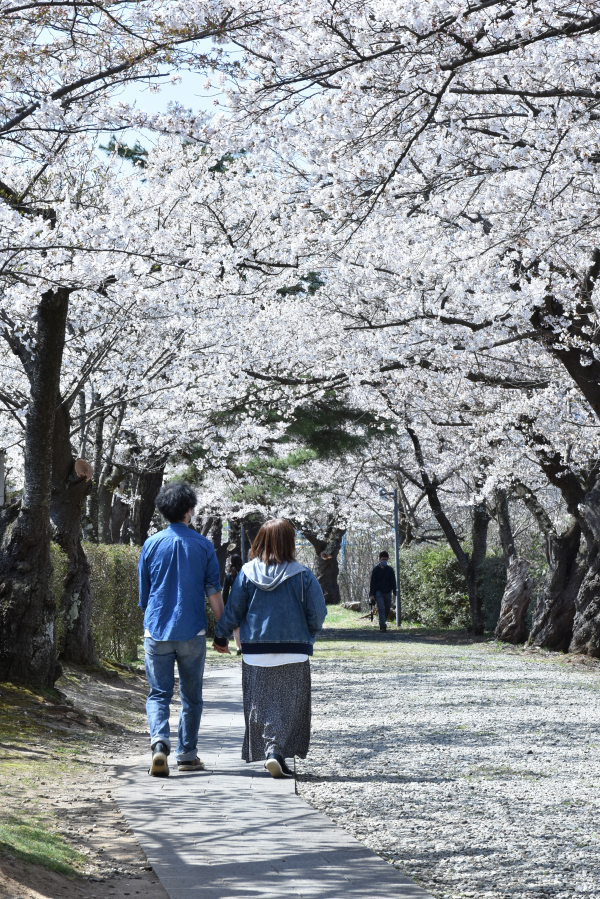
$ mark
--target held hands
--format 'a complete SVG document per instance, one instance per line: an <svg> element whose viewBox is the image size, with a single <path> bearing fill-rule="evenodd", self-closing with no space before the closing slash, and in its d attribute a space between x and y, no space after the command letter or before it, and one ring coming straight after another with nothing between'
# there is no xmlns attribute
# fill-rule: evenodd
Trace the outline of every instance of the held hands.
<svg viewBox="0 0 600 899"><path fill-rule="evenodd" d="M226 654L231 654L228 644L224 646L220 646L213 642L212 647L213 649L219 653Z"/></svg>

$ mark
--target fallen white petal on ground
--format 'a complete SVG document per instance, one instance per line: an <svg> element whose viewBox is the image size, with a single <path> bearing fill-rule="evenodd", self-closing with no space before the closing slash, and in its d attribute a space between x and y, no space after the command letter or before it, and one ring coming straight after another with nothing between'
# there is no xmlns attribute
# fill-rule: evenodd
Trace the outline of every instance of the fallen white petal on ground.
<svg viewBox="0 0 600 899"><path fill-rule="evenodd" d="M408 646L395 652L390 665L344 661L313 662L313 738L308 759L297 763L302 779L297 788L305 799L439 897L600 897L600 675L494 650L493 646Z"/></svg>

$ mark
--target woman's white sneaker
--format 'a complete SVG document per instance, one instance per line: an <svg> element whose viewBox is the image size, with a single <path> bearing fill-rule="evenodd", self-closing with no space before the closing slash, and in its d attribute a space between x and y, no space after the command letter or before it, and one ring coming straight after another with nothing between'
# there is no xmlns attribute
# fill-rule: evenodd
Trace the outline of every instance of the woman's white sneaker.
<svg viewBox="0 0 600 899"><path fill-rule="evenodd" d="M290 770L282 756L275 754L268 756L265 762L265 767L274 778L294 778L294 773Z"/></svg>

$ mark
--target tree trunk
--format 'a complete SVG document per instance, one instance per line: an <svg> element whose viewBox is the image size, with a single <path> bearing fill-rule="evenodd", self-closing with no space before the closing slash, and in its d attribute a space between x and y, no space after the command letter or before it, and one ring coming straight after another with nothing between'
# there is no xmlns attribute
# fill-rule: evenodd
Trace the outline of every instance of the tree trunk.
<svg viewBox="0 0 600 899"><path fill-rule="evenodd" d="M60 613L64 624L64 639L60 651L61 658L74 664L87 665L97 664L91 629L92 592L90 582L90 567L81 543L81 516L85 499L91 485L84 477L78 477L74 469L75 460L73 456L70 437L71 419L67 409L61 404L56 412L53 441L52 496L51 508L52 536L68 557L68 568L66 576Z"/></svg>
<svg viewBox="0 0 600 899"><path fill-rule="evenodd" d="M483 635L485 627L482 596L480 579L487 552L487 541L490 518L485 503L476 503L473 509L472 518L472 552L470 557L466 576L469 599L471 610L472 628L474 635Z"/></svg>
<svg viewBox="0 0 600 899"><path fill-rule="evenodd" d="M337 553L329 558L323 558L320 554L318 557L316 575L324 595L326 604L329 605L338 605L341 601L341 596L338 579L339 575L339 566L338 557Z"/></svg>
<svg viewBox="0 0 600 899"><path fill-rule="evenodd" d="M227 559L229 554L228 549L229 542L223 543L222 534L222 518L216 514L208 515L197 514L193 524L194 529L204 536L209 538L214 546L219 566L219 571L220 583L223 584L225 573Z"/></svg>
<svg viewBox="0 0 600 899"><path fill-rule="evenodd" d="M507 491L498 488L495 492L495 517L498 525L499 533L507 575L507 584L502 598L499 618L495 630L495 635L497 639L514 644L524 643L528 635L526 620L527 612L531 598L533 583L529 575L529 562L517 557L510 518Z"/></svg>
<svg viewBox="0 0 600 899"><path fill-rule="evenodd" d="M122 470L116 466L113 466L112 470L102 478L97 488L98 494L97 502L98 506L98 538L100 543L110 544L118 541L118 535L122 521L120 522L117 534L117 541L113 536L113 524L112 520L113 500L114 490L124 478Z"/></svg>
<svg viewBox="0 0 600 899"><path fill-rule="evenodd" d="M580 551L581 527L574 520L568 530L559 535L551 534L548 540L549 569L536 603L529 640L531 644L557 650L567 651L571 642L575 612L575 602L586 571L585 556Z"/></svg>
<svg viewBox="0 0 600 899"><path fill-rule="evenodd" d="M121 543L121 536L126 525L126 520L129 514L130 509L129 505L113 492L110 522L111 543L116 544ZM118 486L122 494L126 486L122 480Z"/></svg>
<svg viewBox="0 0 600 899"><path fill-rule="evenodd" d="M50 554L50 511L52 476L52 438L59 386L70 292L63 288L43 294L37 310L37 338L35 353L29 362L31 390L26 422L24 460L24 490L20 510L4 531L0 548L0 679L51 686L60 672L56 657L54 621L55 617L55 601L50 588L51 567Z"/></svg>
<svg viewBox="0 0 600 899"><path fill-rule="evenodd" d="M223 584L225 573L226 563L228 555L228 544L222 542L222 519L216 516L212 521L209 533L210 538L214 546L219 566L220 583Z"/></svg>
<svg viewBox="0 0 600 899"><path fill-rule="evenodd" d="M155 501L162 485L164 473L164 465L154 471L144 472L140 477L138 483L138 493L140 494L139 507L139 535L140 545L143 545L148 536L148 533L155 510Z"/></svg>
<svg viewBox="0 0 600 899"><path fill-rule="evenodd" d="M127 505L125 513L118 538L115 542L117 542L123 545L129 545L130 541L130 528L131 506Z"/></svg>
<svg viewBox="0 0 600 899"><path fill-rule="evenodd" d="M95 475L97 459L97 468L101 471L96 480L97 500L97 527L98 539L100 543L113 543L111 523L111 515L114 490L123 478L123 469L113 463L113 459L116 445L123 421L126 405L123 401L119 407L116 421L105 454L106 461L104 465L101 464L103 448L95 455Z"/></svg>
<svg viewBox="0 0 600 899"><path fill-rule="evenodd" d="M240 519L230 519L229 545L235 545L230 554L237 554L242 555L241 548L241 526L244 525L245 539L245 551L246 557L243 561L247 561L252 544L257 535L260 528L264 522L264 518L260 515L255 513Z"/></svg>
<svg viewBox="0 0 600 899"><path fill-rule="evenodd" d="M526 615L530 600L533 583L529 575L529 562L513 555L509 562L507 572L507 584L502 599L500 614L495 631L495 638L513 644L524 643L527 637Z"/></svg>
<svg viewBox="0 0 600 899"><path fill-rule="evenodd" d="M576 599L573 626L573 635L568 651L584 653L600 659L600 479L598 479L592 490L586 495L583 507L583 515L589 528L588 537L589 552L585 574Z"/></svg>
<svg viewBox="0 0 600 899"><path fill-rule="evenodd" d="M89 539L95 543L99 543L99 489L102 471L102 457L104 433L104 425L105 417L103 408L103 401L98 397L93 404L93 408L99 409L96 420L94 443L93 470L94 468L93 482L90 491L88 505L88 516L90 524L90 528Z"/></svg>
<svg viewBox="0 0 600 899"><path fill-rule="evenodd" d="M495 515L498 526L500 540L503 552L504 561L507 572L511 561L512 557L516 556L516 551L509 513L508 498L506 491L502 489L495 490Z"/></svg>
<svg viewBox="0 0 600 899"><path fill-rule="evenodd" d="M339 575L339 565L338 558L342 542L346 529L337 527L330 521L322 539L314 530L306 527L297 527L313 547L317 556L316 576L323 592L326 604L331 605L341 603L341 596L338 579Z"/></svg>
<svg viewBox="0 0 600 899"><path fill-rule="evenodd" d="M466 581L471 612L473 634L480 635L484 634L484 621L482 603L479 588L479 579L480 569L485 558L487 543L487 532L490 518L484 504L476 505L473 512L472 529L473 552L471 557L463 549L455 530L441 506L438 490L439 483L435 476L430 477L426 469L419 437L411 426L406 425L406 430L412 442L423 485L430 507L448 542L460 566Z"/></svg>
<svg viewBox="0 0 600 899"><path fill-rule="evenodd" d="M571 640L568 651L583 653L596 658L600 658L600 552L597 544L595 544L589 557L582 583L576 598Z"/></svg>
<svg viewBox="0 0 600 899"><path fill-rule="evenodd" d="M130 479L131 491L131 504L129 510L129 514L127 522L128 541L130 545L140 545L140 520L139 516L140 504L140 499L138 489L139 475L133 474Z"/></svg>
<svg viewBox="0 0 600 899"><path fill-rule="evenodd" d="M78 395L79 407L79 429L80 441L79 454L80 458L86 459L87 451L87 435L86 412L86 402L85 391L81 390Z"/></svg>

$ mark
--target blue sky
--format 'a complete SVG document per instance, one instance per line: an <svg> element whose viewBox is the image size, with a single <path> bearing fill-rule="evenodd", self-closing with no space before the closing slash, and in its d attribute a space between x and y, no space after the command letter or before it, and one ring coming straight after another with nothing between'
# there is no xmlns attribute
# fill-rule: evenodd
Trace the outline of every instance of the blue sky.
<svg viewBox="0 0 600 899"><path fill-rule="evenodd" d="M193 109L214 110L214 99L221 97L217 86L207 92L203 86L207 79L207 75L189 72L180 72L181 84L165 84L161 89L160 93L154 93L149 90L148 86L141 83L133 83L117 94L118 98L128 102L135 102L138 107L150 112L158 112L165 110L169 102L176 101L189 108Z"/></svg>
<svg viewBox="0 0 600 899"><path fill-rule="evenodd" d="M165 111L169 102L177 102L194 111L200 110L215 111L214 99L220 99L223 104L223 97L217 86L207 91L203 86L207 79L207 75L188 72L181 72L181 84L166 83L161 89L160 93L151 92L146 84L140 83L133 83L114 95L116 99L135 104L137 108L142 109L150 113ZM153 140L152 136L146 132L130 130L120 134L120 139L131 146L137 140L145 146L152 144Z"/></svg>
<svg viewBox="0 0 600 899"><path fill-rule="evenodd" d="M180 71L181 83L177 84L165 83L158 94L150 91L148 85L138 82L129 85L115 94L115 98L131 103L150 113L165 111L169 102L175 101L195 112L201 110L211 112L216 110L215 99L220 99L221 110L225 104L224 97L216 83L216 72L211 74ZM153 142L152 134L132 131L121 133L121 140L131 145L137 140L147 146ZM242 52L232 45L219 48L225 51L230 60L242 56ZM208 76L213 86L209 91L204 88ZM212 41L198 42L205 43L207 52L212 48Z"/></svg>

